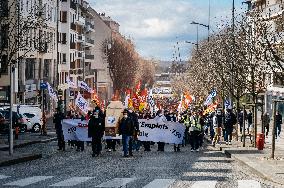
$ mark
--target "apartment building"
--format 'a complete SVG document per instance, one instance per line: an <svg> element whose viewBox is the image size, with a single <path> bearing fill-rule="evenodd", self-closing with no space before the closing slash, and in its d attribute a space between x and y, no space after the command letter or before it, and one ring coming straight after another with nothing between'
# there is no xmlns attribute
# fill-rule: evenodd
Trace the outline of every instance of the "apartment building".
<svg viewBox="0 0 284 188"><path fill-rule="evenodd" d="M284 51L282 43L284 42L284 24L283 20L284 8L284 0L251 0L246 2L250 3L249 4L249 9L250 11L254 10L259 12L258 16L262 18L261 21L269 23L270 27L269 26L271 36L273 36L273 44L278 48L280 57L284 59ZM271 114L272 114L272 99L284 99L284 73L281 69L277 70L268 72L266 79L267 87L266 91L264 95L265 106L265 110ZM284 114L284 105L280 103L279 108ZM282 68L284 65L282 62Z"/></svg>
<svg viewBox="0 0 284 188"><path fill-rule="evenodd" d="M54 66L56 62L56 10L54 7L56 7L55 0L42 0L38 1L34 0L22 0L18 1L14 0L1 0L0 12L3 14L0 19L1 29L1 41L7 40L6 49L1 48L1 77L0 81L1 91L0 103L9 103L10 89L10 78L9 69L11 63L14 63L15 68L13 84L14 82L14 101L17 103L27 104L31 103L37 105L39 97L38 94L41 80L45 80L52 84L54 81L54 76L55 70ZM3 29L6 24L8 30L4 31ZM2 16L6 14L6 18ZM10 61L11 57L14 61Z"/></svg>
<svg viewBox="0 0 284 188"><path fill-rule="evenodd" d="M88 1L84 0L15 0L1 0L0 5L0 21L1 31L0 38L1 50L12 44L5 42L9 33L4 30L5 23L10 15L6 12L12 4L15 10L15 15L18 15L11 20L18 22L22 22L22 25L32 22L35 29L28 30L20 36L21 40L26 42L17 51L14 55L14 59L16 59L15 84L15 102L25 104L40 104L39 98L40 82L47 82L56 90L61 90L63 94L60 98L63 100L66 108L74 104L74 95L79 92L83 94L85 98L91 100L92 96L90 93L82 91L82 89L68 89L66 82L67 77L75 83L79 81L85 81L89 87L97 91L100 98L104 100L109 100L112 95L112 83L104 50L105 41L111 41L111 37L113 31L95 10L90 7ZM0 103L9 103L9 87L10 83L9 68L7 58L2 50L1 54ZM51 100L45 90L45 96L46 110L52 110Z"/></svg>

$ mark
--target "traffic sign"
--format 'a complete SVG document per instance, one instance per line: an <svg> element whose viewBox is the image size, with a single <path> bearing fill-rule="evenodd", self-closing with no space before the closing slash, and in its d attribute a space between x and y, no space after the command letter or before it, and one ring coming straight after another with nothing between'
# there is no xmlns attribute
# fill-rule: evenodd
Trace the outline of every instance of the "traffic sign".
<svg viewBox="0 0 284 188"><path fill-rule="evenodd" d="M41 83L40 84L40 89L47 89L48 86L47 83L43 82Z"/></svg>

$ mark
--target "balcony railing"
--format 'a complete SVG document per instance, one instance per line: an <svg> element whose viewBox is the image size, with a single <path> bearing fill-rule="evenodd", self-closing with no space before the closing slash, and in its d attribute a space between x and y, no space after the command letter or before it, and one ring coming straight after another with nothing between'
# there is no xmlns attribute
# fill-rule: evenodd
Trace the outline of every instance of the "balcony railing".
<svg viewBox="0 0 284 188"><path fill-rule="evenodd" d="M96 42L94 40L87 38L86 39L86 43L94 44Z"/></svg>
<svg viewBox="0 0 284 188"><path fill-rule="evenodd" d="M94 55L85 55L85 59L94 60Z"/></svg>

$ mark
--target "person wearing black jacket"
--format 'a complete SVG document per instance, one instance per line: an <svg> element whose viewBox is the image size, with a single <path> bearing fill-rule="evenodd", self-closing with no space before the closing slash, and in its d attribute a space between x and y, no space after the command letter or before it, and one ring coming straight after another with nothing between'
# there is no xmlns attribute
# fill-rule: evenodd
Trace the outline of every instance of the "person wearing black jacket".
<svg viewBox="0 0 284 188"><path fill-rule="evenodd" d="M276 126L275 135L277 139L277 136L280 137L281 130L282 118L282 114L281 116L280 111L277 111L275 118L276 122Z"/></svg>
<svg viewBox="0 0 284 188"><path fill-rule="evenodd" d="M128 111L126 110L124 110L123 113L123 117L119 122L119 127L118 132L119 130L119 135L122 135L122 141L123 145L124 157L133 156L132 152L132 148L133 136L135 132L135 128L134 124L132 120L128 115ZM129 152L129 156L128 154Z"/></svg>
<svg viewBox="0 0 284 188"><path fill-rule="evenodd" d="M62 127L62 121L64 118L64 114L61 112L59 107L57 108L56 109L56 114L55 112L53 122L55 123L55 127L58 141L58 148L59 146L58 150L62 150L65 151L65 144L63 132Z"/></svg>
<svg viewBox="0 0 284 188"><path fill-rule="evenodd" d="M143 141L144 151L151 151L151 147L150 149L151 145L151 142L149 141ZM145 117L144 115L144 119L148 119L146 120L152 119L151 115L149 113L146 113Z"/></svg>
<svg viewBox="0 0 284 188"><path fill-rule="evenodd" d="M225 115L225 119L224 123L225 129L225 140L227 145L230 144L231 144L232 136L233 129L234 123L235 125L237 121L236 118L235 114L233 113L231 109L227 109L227 113Z"/></svg>
<svg viewBox="0 0 284 188"><path fill-rule="evenodd" d="M101 142L104 132L105 127L105 123L104 119L101 115L99 107L96 107L94 110L93 114L90 118L88 125L88 137L91 137L92 139L92 153L93 151L92 157L99 156L99 155L102 149L102 142Z"/></svg>
<svg viewBox="0 0 284 188"><path fill-rule="evenodd" d="M133 121L135 130L133 137L133 150L139 151L140 147L140 144L141 146L139 139L138 141L139 127L138 115L134 112L132 108L128 110L129 114L128 114L132 121Z"/></svg>

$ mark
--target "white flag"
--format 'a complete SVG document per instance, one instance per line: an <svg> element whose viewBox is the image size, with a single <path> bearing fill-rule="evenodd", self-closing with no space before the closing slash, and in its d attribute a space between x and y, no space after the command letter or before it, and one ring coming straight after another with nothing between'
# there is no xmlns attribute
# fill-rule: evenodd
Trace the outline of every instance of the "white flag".
<svg viewBox="0 0 284 188"><path fill-rule="evenodd" d="M84 89L90 93L94 93L94 90L89 87L88 85L86 85L88 84L83 81L78 81L78 86L83 89Z"/></svg>
<svg viewBox="0 0 284 188"><path fill-rule="evenodd" d="M130 94L127 94L125 98L125 108L129 108L128 107L129 102L128 102L130 98Z"/></svg>
<svg viewBox="0 0 284 188"><path fill-rule="evenodd" d="M79 92L75 101L76 106L78 106L80 110L81 110L85 113L87 114L88 113L89 105L88 101L84 99L82 95L81 95Z"/></svg>
<svg viewBox="0 0 284 188"><path fill-rule="evenodd" d="M76 84L68 78L66 79L66 83L67 83L69 88L77 88Z"/></svg>
<svg viewBox="0 0 284 188"><path fill-rule="evenodd" d="M48 91L51 98L54 99L55 103L56 102L58 101L57 94L56 93L48 82L46 82L48 87Z"/></svg>

